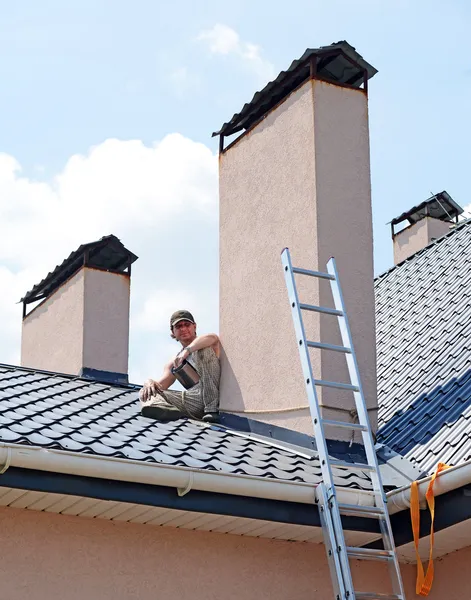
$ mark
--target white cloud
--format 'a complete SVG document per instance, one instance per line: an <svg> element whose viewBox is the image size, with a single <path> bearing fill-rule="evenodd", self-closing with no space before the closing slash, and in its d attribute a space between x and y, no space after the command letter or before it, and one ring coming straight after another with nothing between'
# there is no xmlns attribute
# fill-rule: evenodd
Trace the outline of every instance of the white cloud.
<svg viewBox="0 0 471 600"><path fill-rule="evenodd" d="M49 180L41 182L22 176L21 167L12 155L0 154L0 341L0 362L18 363L21 325L21 306L17 304L22 295L81 244L111 233L117 235L128 248L140 257L132 268L130 376L134 382L158 373L171 348L177 350L167 333L169 313L183 307L193 310L203 329L217 329L217 159L207 147L177 134L172 134L148 147L138 140L124 141L109 139L90 149L86 155L74 155L67 162L62 171Z"/></svg>
<svg viewBox="0 0 471 600"><path fill-rule="evenodd" d="M223 24L216 24L210 29L202 31L198 36L197 39L207 44L210 52L217 55L234 55L241 59L248 68L255 73L263 84L274 78L275 74L274 65L269 61L263 58L260 47L252 43L242 40L237 32L228 26Z"/></svg>

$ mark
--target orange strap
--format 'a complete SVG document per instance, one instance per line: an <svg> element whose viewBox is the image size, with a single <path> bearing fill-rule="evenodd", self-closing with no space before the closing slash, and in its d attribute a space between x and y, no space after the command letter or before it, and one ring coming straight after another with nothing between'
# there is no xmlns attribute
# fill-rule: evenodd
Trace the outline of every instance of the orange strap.
<svg viewBox="0 0 471 600"><path fill-rule="evenodd" d="M417 569L416 594L422 596L427 596L430 592L432 586L434 574L433 555L434 533L435 500L434 498L433 489L436 477L441 471L450 467L443 463L438 463L437 468L429 484L426 494L427 503L430 511L431 517L430 546L429 561L426 574L424 576L424 570L419 553L419 541L420 519L419 502L418 485L416 481L412 482L411 487L411 491L410 508L413 534L417 560Z"/></svg>

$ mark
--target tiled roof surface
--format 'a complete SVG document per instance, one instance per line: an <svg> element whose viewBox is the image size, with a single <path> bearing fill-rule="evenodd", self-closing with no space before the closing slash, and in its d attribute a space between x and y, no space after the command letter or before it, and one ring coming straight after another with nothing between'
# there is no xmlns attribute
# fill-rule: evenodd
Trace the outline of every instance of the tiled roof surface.
<svg viewBox="0 0 471 600"><path fill-rule="evenodd" d="M471 458L471 222L467 221L407 260L380 276L375 283L376 305L379 419L380 428L378 440L409 459L426 472L432 472L439 461L455 465Z"/></svg>
<svg viewBox="0 0 471 600"><path fill-rule="evenodd" d="M124 458L152 463L195 468L296 482L315 483L320 482L320 466L315 452L302 448L285 447L269 439L242 433L224 427L183 419L165 424L139 416L138 391L135 386L110 385L70 376L47 373L0 364L0 442L60 449L80 453ZM338 471L337 485L347 487L369 489L369 479L361 472Z"/></svg>

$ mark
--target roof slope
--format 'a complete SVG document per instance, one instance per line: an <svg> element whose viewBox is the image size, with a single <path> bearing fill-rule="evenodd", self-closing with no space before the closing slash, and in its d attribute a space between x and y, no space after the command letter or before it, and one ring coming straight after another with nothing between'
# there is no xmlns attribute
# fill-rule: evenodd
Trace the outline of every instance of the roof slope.
<svg viewBox="0 0 471 600"><path fill-rule="evenodd" d="M471 458L471 221L466 221L416 254L379 277L375 281L377 339L379 425L378 440L408 458L424 471L431 472L439 461L454 465Z"/></svg>
<svg viewBox="0 0 471 600"><path fill-rule="evenodd" d="M138 402L138 390L136 386L110 385L72 376L41 372L0 364L0 441L5 443L29 445L108 457L117 457L141 461L268 478L284 481L318 483L322 478L317 454L312 450L285 445L263 437L187 419L166 423L140 417ZM339 486L364 489L370 489L370 482L362 472L339 471L336 481Z"/></svg>

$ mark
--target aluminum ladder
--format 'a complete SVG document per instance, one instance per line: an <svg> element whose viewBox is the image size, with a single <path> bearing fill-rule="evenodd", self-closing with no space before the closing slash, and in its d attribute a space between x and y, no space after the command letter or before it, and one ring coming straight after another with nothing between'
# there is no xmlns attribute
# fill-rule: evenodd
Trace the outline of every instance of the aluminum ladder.
<svg viewBox="0 0 471 600"><path fill-rule="evenodd" d="M322 473L322 482L316 487L316 495L333 586L335 600L405 600L402 580L377 459L369 419L361 385L357 363L334 257L327 263L327 273L292 267L289 249L285 247L281 256L295 331ZM333 476L333 469L357 470L366 474L371 482L374 506L365 506L338 503ZM349 559L388 562L392 587L392 594L354 591ZM344 462L329 456L325 433L325 428L344 428L361 432L367 461L365 464ZM317 386L352 391L358 417L358 423L330 420L322 417L316 390ZM384 548L380 550L346 545L341 517L343 515L375 519L379 520L379 526ZM349 373L350 383L316 380L313 376L309 348L325 351L341 352L345 355ZM304 310L337 317L343 346L307 340L302 315ZM329 281L335 308L324 307L300 303L295 280L295 274Z"/></svg>

